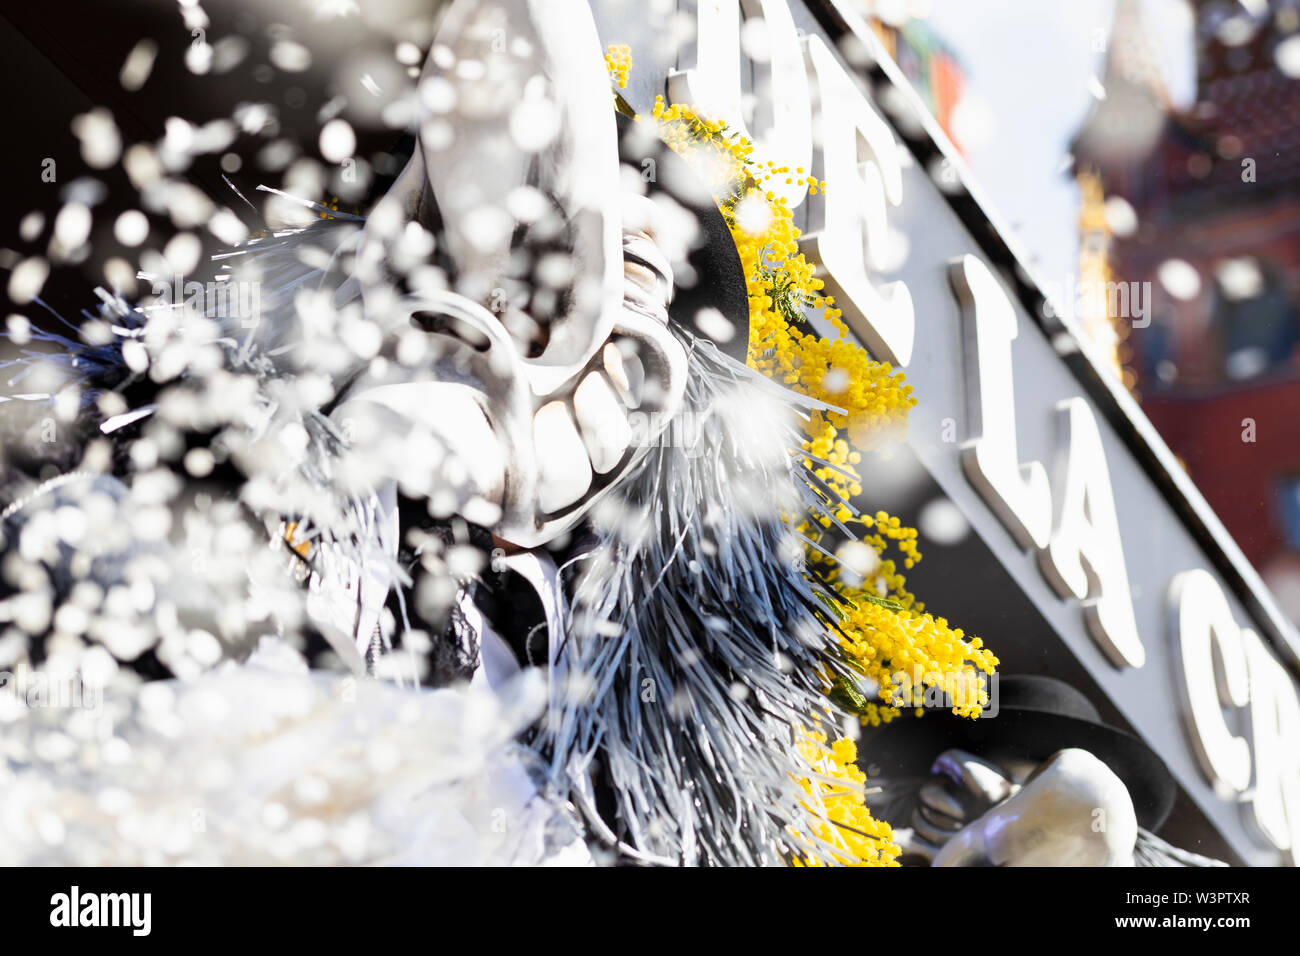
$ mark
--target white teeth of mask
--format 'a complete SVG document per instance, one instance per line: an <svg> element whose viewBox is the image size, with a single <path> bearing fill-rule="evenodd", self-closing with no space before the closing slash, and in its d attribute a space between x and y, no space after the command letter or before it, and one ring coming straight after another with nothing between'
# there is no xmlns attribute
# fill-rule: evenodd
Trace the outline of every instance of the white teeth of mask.
<svg viewBox="0 0 1300 956"><path fill-rule="evenodd" d="M631 428L618 398L602 374L597 371L586 376L575 391L573 401L576 418L594 470L601 475L607 473L620 462L631 440Z"/></svg>
<svg viewBox="0 0 1300 956"><path fill-rule="evenodd" d="M634 409L641 405L644 382L644 373L639 360L634 357L625 357L619 346L611 342L605 345L602 355L605 371L626 407Z"/></svg>
<svg viewBox="0 0 1300 956"><path fill-rule="evenodd" d="M535 413L533 420L533 434L538 472L538 496L541 510L546 513L553 513L580 500L590 487L592 475L586 449L575 425L563 402L554 401L545 405Z"/></svg>

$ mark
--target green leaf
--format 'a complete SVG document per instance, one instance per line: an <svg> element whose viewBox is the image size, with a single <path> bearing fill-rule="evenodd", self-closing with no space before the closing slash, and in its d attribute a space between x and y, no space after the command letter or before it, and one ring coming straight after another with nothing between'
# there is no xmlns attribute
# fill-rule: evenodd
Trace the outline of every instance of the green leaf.
<svg viewBox="0 0 1300 956"><path fill-rule="evenodd" d="M871 603L882 606L894 611L901 611L905 609L901 603L888 599L879 597L870 593L862 592L861 597Z"/></svg>

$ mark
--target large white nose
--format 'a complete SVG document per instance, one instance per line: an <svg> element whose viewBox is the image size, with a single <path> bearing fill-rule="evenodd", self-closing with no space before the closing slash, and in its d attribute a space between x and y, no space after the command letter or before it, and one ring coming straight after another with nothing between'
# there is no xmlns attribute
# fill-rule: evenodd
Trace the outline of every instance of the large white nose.
<svg viewBox="0 0 1300 956"><path fill-rule="evenodd" d="M1132 866L1138 825L1132 801L1124 784L1106 764L1086 750L1071 748L1053 754L1017 792L953 835L936 857L934 866Z"/></svg>

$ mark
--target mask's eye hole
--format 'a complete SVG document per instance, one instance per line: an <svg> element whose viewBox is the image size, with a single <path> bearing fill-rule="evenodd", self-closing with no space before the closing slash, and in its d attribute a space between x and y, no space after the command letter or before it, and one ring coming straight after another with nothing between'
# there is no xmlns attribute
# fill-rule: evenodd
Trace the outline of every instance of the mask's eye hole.
<svg viewBox="0 0 1300 956"><path fill-rule="evenodd" d="M550 326L539 323L522 311L511 309L499 317L508 332L520 355L530 359L541 357L550 339Z"/></svg>
<svg viewBox="0 0 1300 956"><path fill-rule="evenodd" d="M478 352L487 352L491 342L485 333L458 317L429 311L419 311L411 315L411 324L424 332L449 336L465 343Z"/></svg>

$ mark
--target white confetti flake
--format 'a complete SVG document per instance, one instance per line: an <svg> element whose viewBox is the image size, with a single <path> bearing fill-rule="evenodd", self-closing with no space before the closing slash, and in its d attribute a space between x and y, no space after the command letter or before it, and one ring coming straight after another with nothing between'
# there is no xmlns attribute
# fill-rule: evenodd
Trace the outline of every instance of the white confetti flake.
<svg viewBox="0 0 1300 956"><path fill-rule="evenodd" d="M196 267L202 254L202 243L193 233L178 233L167 244L164 249L164 255L172 272L178 275L185 275L193 271Z"/></svg>
<svg viewBox="0 0 1300 956"><path fill-rule="evenodd" d="M49 264L43 257L32 257L22 261L13 270L10 276L7 291L11 300L18 305L26 305L39 295L49 274Z"/></svg>
<svg viewBox="0 0 1300 956"><path fill-rule="evenodd" d="M6 333L13 344L20 346L27 344L31 338L31 323L25 316L18 314L10 314L6 320Z"/></svg>
<svg viewBox="0 0 1300 956"><path fill-rule="evenodd" d="M260 135L271 122L275 115L273 107L265 103L243 103L236 107L234 114L235 121L243 132L250 135Z"/></svg>
<svg viewBox="0 0 1300 956"><path fill-rule="evenodd" d="M45 225L45 217L41 212L33 211L24 216L20 223L19 230L19 235L24 242L33 242L38 238Z"/></svg>
<svg viewBox="0 0 1300 956"><path fill-rule="evenodd" d="M209 221L208 228L213 235L224 244L233 246L243 242L248 238L248 229L235 213L226 207L215 213Z"/></svg>
<svg viewBox="0 0 1300 956"><path fill-rule="evenodd" d="M822 385L830 394L840 394L847 390L850 384L850 377L847 371L841 368L836 367L830 369L823 378Z"/></svg>
<svg viewBox="0 0 1300 956"><path fill-rule="evenodd" d="M1186 301L1194 299L1200 292L1202 283L1200 275L1193 265L1182 259L1172 258L1162 262L1157 271L1157 277L1160 283L1170 295L1177 299Z"/></svg>
<svg viewBox="0 0 1300 956"><path fill-rule="evenodd" d="M1278 69L1285 75L1293 79L1300 79L1300 33L1296 33L1279 42L1274 50L1274 58Z"/></svg>
<svg viewBox="0 0 1300 956"><path fill-rule="evenodd" d="M735 221L738 227L748 234L754 236L759 236L766 232L771 222L772 216L768 202L759 195L750 193L735 206Z"/></svg>
<svg viewBox="0 0 1300 956"><path fill-rule="evenodd" d="M285 72L303 72L310 67L312 60L310 49L300 43L289 40L279 40L273 44L270 53L270 58L273 65Z"/></svg>
<svg viewBox="0 0 1300 956"><path fill-rule="evenodd" d="M1263 292L1265 285L1264 277L1256 259L1249 256L1225 260L1216 270L1216 278L1225 297L1230 301L1238 301L1257 297Z"/></svg>
<svg viewBox="0 0 1300 956"><path fill-rule="evenodd" d="M356 137L352 128L344 119L333 119L326 123L320 132L319 144L321 155L329 162L338 163L354 155L356 147Z"/></svg>
<svg viewBox="0 0 1300 956"><path fill-rule="evenodd" d="M213 51L212 72L221 74L229 72L238 66L247 57L250 47L248 41L243 37L235 35L222 38L213 45Z"/></svg>
<svg viewBox="0 0 1300 956"><path fill-rule="evenodd" d="M148 353L143 343L135 340L130 340L122 344L122 354L123 360L130 370L138 374L147 371L149 364Z"/></svg>
<svg viewBox="0 0 1300 956"><path fill-rule="evenodd" d="M432 77L420 83L419 94L422 105L430 112L436 114L449 113L455 108L457 100L456 87L444 77Z"/></svg>
<svg viewBox="0 0 1300 956"><path fill-rule="evenodd" d="M103 269L105 279L111 289L125 296L134 295L136 288L136 270L126 259L119 257L113 257L105 261Z"/></svg>
<svg viewBox="0 0 1300 956"><path fill-rule="evenodd" d="M205 224L213 212L213 204L204 192L191 184L183 182L169 182L164 192L164 201L168 212L177 227L183 229L193 228Z"/></svg>
<svg viewBox="0 0 1300 956"><path fill-rule="evenodd" d="M103 107L97 107L87 113L77 116L72 123L72 131L80 141L82 159L91 167L97 169L105 169L115 164L121 154L122 144L120 134L110 112Z"/></svg>
<svg viewBox="0 0 1300 956"><path fill-rule="evenodd" d="M1113 235L1120 237L1127 237L1132 235L1136 232L1138 224L1138 217L1135 209L1127 200L1118 196L1111 196L1104 202L1104 216L1108 227Z"/></svg>
<svg viewBox="0 0 1300 956"><path fill-rule="evenodd" d="M229 120L219 118L194 129L193 136L192 151L196 153L211 154L220 153L233 143L237 135L237 126Z"/></svg>
<svg viewBox="0 0 1300 956"><path fill-rule="evenodd" d="M735 325L729 320L716 308L708 307L696 313L695 322L698 328L707 336L716 342L725 343L731 341L736 332Z"/></svg>
<svg viewBox="0 0 1300 956"><path fill-rule="evenodd" d="M549 99L543 96L528 96L515 107L511 114L509 125L511 136L517 146L527 152L540 152L549 146L558 134L560 127L560 113L555 104Z"/></svg>
<svg viewBox="0 0 1300 956"><path fill-rule="evenodd" d="M296 158L298 151L297 145L286 139L279 139L267 144L258 154L258 163L263 169L274 172L283 170Z"/></svg>
<svg viewBox="0 0 1300 956"><path fill-rule="evenodd" d="M150 76L157 56L158 48L154 40L145 38L139 41L128 55L119 74L119 81L126 90L134 92L142 88Z"/></svg>
<svg viewBox="0 0 1300 956"><path fill-rule="evenodd" d="M184 458L184 467L189 474L196 478L204 478L211 474L215 466L215 458L212 452L206 448L195 448L187 452Z"/></svg>
<svg viewBox="0 0 1300 956"><path fill-rule="evenodd" d="M153 148L145 144L136 144L128 148L123 158L123 165L132 184L138 190L145 190L157 183L164 176L164 168Z"/></svg>
<svg viewBox="0 0 1300 956"><path fill-rule="evenodd" d="M498 207L485 205L472 210L466 215L463 226L466 237L477 250L486 252L504 248L514 226L514 222L506 211Z"/></svg>
<svg viewBox="0 0 1300 956"><path fill-rule="evenodd" d="M948 498L940 497L931 501L924 506L919 516L919 529L924 539L943 546L951 546L958 543L966 537L969 531L969 525L960 510Z"/></svg>
<svg viewBox="0 0 1300 956"><path fill-rule="evenodd" d="M212 46L204 42L197 42L187 48L185 56L185 63L188 70L197 75L205 75L210 71L214 55L214 50Z"/></svg>
<svg viewBox="0 0 1300 956"><path fill-rule="evenodd" d="M542 219L551 207L544 193L534 187L525 185L517 187L510 192L506 199L506 206L508 213L521 223L535 223Z"/></svg>
<svg viewBox="0 0 1300 956"><path fill-rule="evenodd" d="M149 231L149 220L140 210L127 210L119 215L114 225L114 234L116 239L125 246L132 247L138 246L147 238Z"/></svg>

